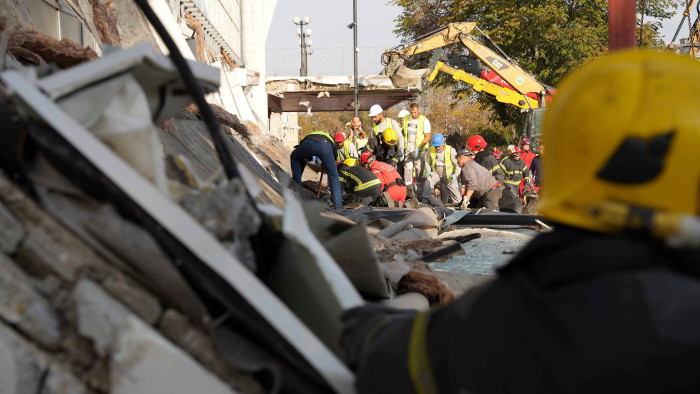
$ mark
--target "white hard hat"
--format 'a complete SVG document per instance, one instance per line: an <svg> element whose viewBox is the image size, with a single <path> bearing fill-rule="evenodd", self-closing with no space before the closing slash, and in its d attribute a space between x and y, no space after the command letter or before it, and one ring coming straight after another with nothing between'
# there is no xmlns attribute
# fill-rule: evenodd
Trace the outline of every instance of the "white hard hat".
<svg viewBox="0 0 700 394"><path fill-rule="evenodd" d="M382 107L380 105L376 104L374 105L372 105L369 112L369 116L372 117L373 117L382 113L383 111Z"/></svg>
<svg viewBox="0 0 700 394"><path fill-rule="evenodd" d="M509 145L508 144L507 151L508 153L512 153L514 151L515 147L515 145L511 145L513 144Z"/></svg>
<svg viewBox="0 0 700 394"><path fill-rule="evenodd" d="M407 110L403 109L398 114L398 118L402 120L411 113Z"/></svg>

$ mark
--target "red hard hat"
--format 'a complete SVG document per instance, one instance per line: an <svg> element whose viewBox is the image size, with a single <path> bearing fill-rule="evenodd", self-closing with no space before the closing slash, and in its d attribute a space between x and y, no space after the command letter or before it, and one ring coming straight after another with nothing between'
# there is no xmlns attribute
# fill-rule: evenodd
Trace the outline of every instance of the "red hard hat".
<svg viewBox="0 0 700 394"><path fill-rule="evenodd" d="M373 162L374 155L370 152L365 152L361 155L360 159L360 162L364 164L365 163L371 163L372 160Z"/></svg>
<svg viewBox="0 0 700 394"><path fill-rule="evenodd" d="M487 144L483 137L479 135L474 135L468 139L467 144L472 151L477 151L486 147L488 145Z"/></svg>
<svg viewBox="0 0 700 394"><path fill-rule="evenodd" d="M344 133L340 132L337 132L334 137L335 142L341 142L345 141L346 137L345 137Z"/></svg>
<svg viewBox="0 0 700 394"><path fill-rule="evenodd" d="M523 138L521 142L521 145L530 144L530 142L529 138Z"/></svg>
<svg viewBox="0 0 700 394"><path fill-rule="evenodd" d="M522 152L521 148L517 147L516 146L513 150L512 154L515 155L520 155Z"/></svg>

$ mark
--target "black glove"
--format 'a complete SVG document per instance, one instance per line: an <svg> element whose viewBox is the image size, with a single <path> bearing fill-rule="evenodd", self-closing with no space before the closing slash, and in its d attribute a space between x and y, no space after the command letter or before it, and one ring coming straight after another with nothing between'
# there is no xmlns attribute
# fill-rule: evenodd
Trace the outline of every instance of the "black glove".
<svg viewBox="0 0 700 394"><path fill-rule="evenodd" d="M355 308L345 311L341 317L344 324L344 328L341 337L341 345L345 352L346 363L351 369L356 371L367 349L372 341L381 330L393 322L404 319L409 319L416 315L417 311L412 309L399 309L386 306L379 304L368 304L365 306Z"/></svg>

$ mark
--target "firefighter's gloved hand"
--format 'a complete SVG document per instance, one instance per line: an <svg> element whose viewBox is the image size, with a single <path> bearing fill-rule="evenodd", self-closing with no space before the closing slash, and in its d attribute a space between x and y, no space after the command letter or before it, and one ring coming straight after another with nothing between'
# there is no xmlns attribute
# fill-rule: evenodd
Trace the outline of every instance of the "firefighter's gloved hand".
<svg viewBox="0 0 700 394"><path fill-rule="evenodd" d="M460 209L463 210L467 210L469 205L469 199L465 198L463 198L461 203L460 205Z"/></svg>
<svg viewBox="0 0 700 394"><path fill-rule="evenodd" d="M411 309L402 309L394 308L378 304L367 304L366 306L358 307L345 311L341 317L344 324L344 328L341 337L341 345L344 350L346 363L351 369L356 371L372 341L384 328L397 321L412 318L418 311Z"/></svg>

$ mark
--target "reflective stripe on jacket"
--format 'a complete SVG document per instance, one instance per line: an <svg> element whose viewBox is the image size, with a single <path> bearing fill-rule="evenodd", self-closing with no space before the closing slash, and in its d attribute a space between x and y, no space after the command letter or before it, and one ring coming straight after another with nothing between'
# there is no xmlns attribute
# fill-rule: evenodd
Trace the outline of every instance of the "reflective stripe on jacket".
<svg viewBox="0 0 700 394"><path fill-rule="evenodd" d="M524 161L520 159L516 160L512 157L508 157L501 161L500 167L501 167L505 174L505 178L504 182L506 185L510 185L519 187L522 179L528 179L528 167Z"/></svg>
<svg viewBox="0 0 700 394"><path fill-rule="evenodd" d="M338 172L339 174L340 181L344 186L345 190L356 192L375 186L381 187L381 182L377 176L363 167L353 166L354 167L346 166Z"/></svg>

